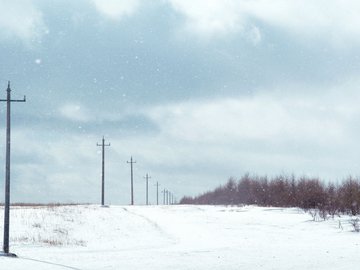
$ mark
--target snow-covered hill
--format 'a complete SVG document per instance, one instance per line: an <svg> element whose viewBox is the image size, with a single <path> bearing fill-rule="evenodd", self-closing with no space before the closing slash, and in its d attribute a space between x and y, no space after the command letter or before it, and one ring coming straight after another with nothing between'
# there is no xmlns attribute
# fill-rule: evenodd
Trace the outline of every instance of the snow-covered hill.
<svg viewBox="0 0 360 270"><path fill-rule="evenodd" d="M353 232L353 228L348 222L350 217L335 218L324 221L313 221L311 216L297 209L263 208L250 206L244 207L194 206L112 206L105 208L93 205L81 206L37 207L14 207L11 211L11 251L17 254L19 258L10 258L0 257L0 270L15 270L24 269L28 270L59 269L127 270L194 269L222 269L226 270L251 269L318 269L356 269L360 264L360 234Z"/></svg>

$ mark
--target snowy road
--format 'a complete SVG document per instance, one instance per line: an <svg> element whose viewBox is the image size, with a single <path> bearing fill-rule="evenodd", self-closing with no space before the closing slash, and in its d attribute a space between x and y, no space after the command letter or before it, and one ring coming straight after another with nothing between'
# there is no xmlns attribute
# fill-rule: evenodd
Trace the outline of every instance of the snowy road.
<svg viewBox="0 0 360 270"><path fill-rule="evenodd" d="M180 206L113 206L106 208L91 206L69 206L46 208L42 207L36 208L17 207L12 209L11 248L20 258L0 258L0 270L12 270L79 269L83 270L122 269L172 269L176 270L193 269L297 269L301 270L306 269L350 269L360 265L360 234L352 232L352 228L347 222L349 217L321 222L311 221L311 216L296 209L291 209L248 207ZM338 228L340 219L342 228Z"/></svg>

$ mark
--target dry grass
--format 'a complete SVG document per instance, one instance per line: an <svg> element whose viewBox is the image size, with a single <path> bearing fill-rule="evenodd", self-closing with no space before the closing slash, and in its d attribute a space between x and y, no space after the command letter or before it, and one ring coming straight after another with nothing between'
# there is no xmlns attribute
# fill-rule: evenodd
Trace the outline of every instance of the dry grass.
<svg viewBox="0 0 360 270"><path fill-rule="evenodd" d="M16 205L11 212L12 228L11 241L17 243L28 245L29 244L56 246L69 246L73 245L82 246L86 246L86 241L78 238L75 228L78 228L84 221L82 212L85 208L81 207L72 207L79 204L16 204ZM0 220L3 213L0 210ZM0 223L0 229L2 227Z"/></svg>
<svg viewBox="0 0 360 270"><path fill-rule="evenodd" d="M11 203L11 206L14 207L20 206L21 207L53 207L70 206L87 205L91 205L88 203L32 203L18 202L14 202L16 203ZM0 206L4 206L4 203L2 202L1 201Z"/></svg>

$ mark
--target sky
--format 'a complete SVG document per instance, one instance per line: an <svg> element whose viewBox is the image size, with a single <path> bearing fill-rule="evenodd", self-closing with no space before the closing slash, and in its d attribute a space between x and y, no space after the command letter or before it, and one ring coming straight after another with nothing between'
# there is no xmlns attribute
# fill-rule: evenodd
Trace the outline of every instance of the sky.
<svg viewBox="0 0 360 270"><path fill-rule="evenodd" d="M134 157L135 204L145 203L145 174L150 174L150 203L156 203L156 182L179 198L204 192L226 182L229 177L239 178L246 173L263 176L288 175L319 177L324 181L340 181L350 175L357 177L360 171L360 105L360 76L360 2L353 0L272 0L90 0L86 1L0 0L0 97L5 98L7 85L10 79L13 98L27 97L27 103L12 103L12 125L11 180L12 202L82 202L99 203L101 194L101 147L96 147L103 137L111 146L105 149L105 202L111 204L130 204L130 156ZM5 149L6 103L0 105L0 156L0 175L5 175ZM0 184L0 195L5 191Z"/></svg>

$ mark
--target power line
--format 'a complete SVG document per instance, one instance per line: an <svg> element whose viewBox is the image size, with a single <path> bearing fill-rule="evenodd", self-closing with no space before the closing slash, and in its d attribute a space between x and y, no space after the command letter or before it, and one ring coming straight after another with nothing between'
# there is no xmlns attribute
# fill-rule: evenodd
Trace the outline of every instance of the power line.
<svg viewBox="0 0 360 270"><path fill-rule="evenodd" d="M109 144L105 144L105 140L103 136L102 141L102 143L101 144L97 143L97 146L101 146L102 148L102 183L101 200L101 205L104 206L104 195L105 179L105 148L106 146L110 146L110 142Z"/></svg>
<svg viewBox="0 0 360 270"><path fill-rule="evenodd" d="M4 255L9 256L16 256L15 254L9 253L9 236L10 214L10 160L11 130L10 132L11 124L11 102L26 102L26 96L21 100L12 100L11 97L10 81L9 80L7 90L7 99L0 99L1 102L7 102L7 111L6 134L6 148L5 183L5 196L4 219L4 230L3 249Z"/></svg>

